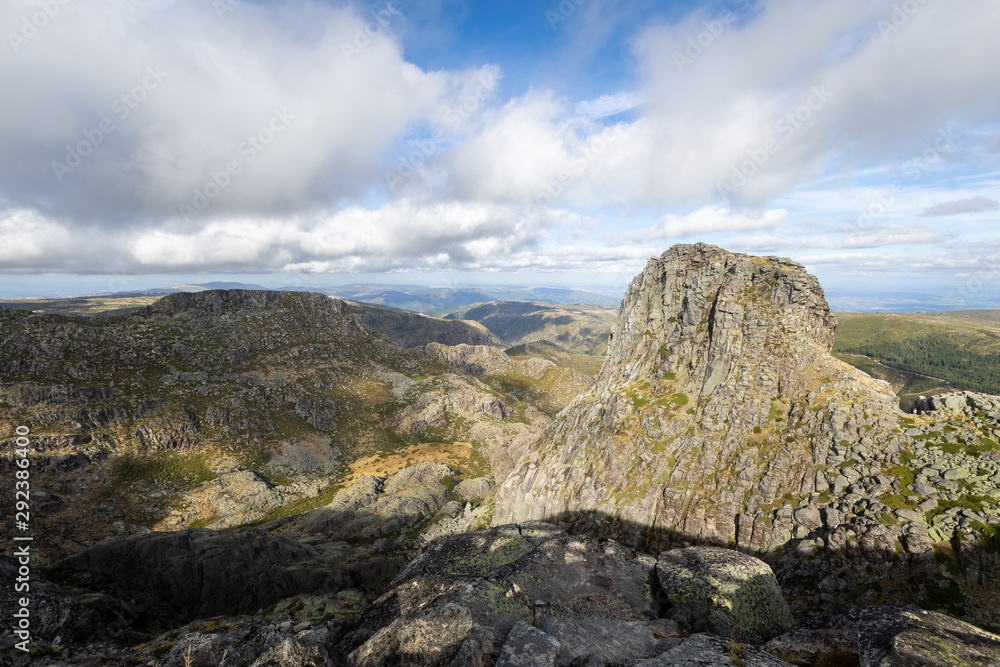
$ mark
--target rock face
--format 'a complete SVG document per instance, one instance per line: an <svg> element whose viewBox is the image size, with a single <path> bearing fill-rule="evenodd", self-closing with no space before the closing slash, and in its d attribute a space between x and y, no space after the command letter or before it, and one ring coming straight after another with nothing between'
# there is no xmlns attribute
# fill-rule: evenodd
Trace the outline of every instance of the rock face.
<svg viewBox="0 0 1000 667"><path fill-rule="evenodd" d="M172 511L168 517L158 525L158 529L176 529L185 527L195 520L201 520L203 527L221 529L245 524L265 518L271 511L298 499L317 496L321 485L303 482L277 487L273 485L252 470L238 469L220 474L217 478L182 496L180 507Z"/></svg>
<svg viewBox="0 0 1000 667"><path fill-rule="evenodd" d="M924 665L945 665L958 667L989 666L1000 664L1000 637L942 614L923 610L882 607L872 607L861 610L859 620L859 654L861 667L916 667Z"/></svg>
<svg viewBox="0 0 1000 667"><path fill-rule="evenodd" d="M520 461L498 491L495 523L543 519L599 534L616 535L634 544L700 539L763 551L789 543L795 524L774 519L785 495L804 496L827 489L835 480L824 473L829 456L860 442L888 457L900 448L892 431L901 415L890 387L831 357L835 322L816 279L791 260L732 254L711 245L676 246L650 262L628 289L596 387L565 409Z"/></svg>
<svg viewBox="0 0 1000 667"><path fill-rule="evenodd" d="M515 647L530 645L540 658L557 654L556 665L592 664L596 665L629 664L656 654L656 641L648 625L656 618L654 559L617 544L568 535L557 526L535 522L443 538L406 567L390 585L389 590L364 611L347 630L338 649L353 667L404 664L437 665L490 664L502 655L513 665ZM524 628L531 624L541 633Z"/></svg>
<svg viewBox="0 0 1000 667"><path fill-rule="evenodd" d="M730 667L738 664L756 667L791 667L790 664L752 646L748 646L712 635L698 634L685 639L680 645L654 658L636 663L634 667Z"/></svg>
<svg viewBox="0 0 1000 667"><path fill-rule="evenodd" d="M671 616L693 631L710 631L717 635L740 637L754 644L761 644L792 627L792 617L779 585L770 567L758 559L736 551L712 547L692 547L672 550L660 554L657 564L657 577L672 605Z"/></svg>
<svg viewBox="0 0 1000 667"><path fill-rule="evenodd" d="M99 317L50 315L0 309L0 471L13 471L12 436L17 425L31 425L33 487L48 493L34 508L39 527L50 536L39 548L55 561L101 539L146 528L227 527L262 520L280 508L315 497L359 457L408 445L416 448L426 443L484 443L483 452L498 470L507 470L558 410L535 408L533 402L562 370L540 360L545 381L517 374L515 396L505 379L481 379L449 365L447 349L436 355L425 347L435 340L489 342L493 338L478 325L413 315L408 349L394 341L408 326L410 315L381 308L369 328L344 302L314 293L233 290L174 294L132 314ZM492 349L515 369L539 366L514 361Z"/></svg>
<svg viewBox="0 0 1000 667"><path fill-rule="evenodd" d="M387 478L368 476L362 478L347 490L337 495L329 505L298 518L291 526L284 528L304 535L321 534L333 539L368 539L407 530L438 512L447 503L448 491L442 484L442 480L456 473L441 463L426 462L409 468Z"/></svg>

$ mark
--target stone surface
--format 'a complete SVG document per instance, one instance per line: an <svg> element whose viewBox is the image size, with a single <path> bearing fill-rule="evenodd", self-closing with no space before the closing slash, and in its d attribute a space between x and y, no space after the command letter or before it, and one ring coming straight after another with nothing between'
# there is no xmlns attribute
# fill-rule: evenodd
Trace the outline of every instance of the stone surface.
<svg viewBox="0 0 1000 667"><path fill-rule="evenodd" d="M170 533L156 533L101 542L62 562L62 567L98 574L130 589L148 605L168 609L183 618L221 614L252 613L285 597L330 586L338 590L348 587L349 575L333 570L317 559L318 554L314 549L286 537L276 536L261 529L250 528L221 533L205 529L195 529Z"/></svg>
<svg viewBox="0 0 1000 667"><path fill-rule="evenodd" d="M506 639L500 656L495 667L554 667L560 650L560 640L520 620L511 630Z"/></svg>
<svg viewBox="0 0 1000 667"><path fill-rule="evenodd" d="M397 665L411 665L415 667L435 667L448 665L459 651L474 626L472 617L468 609L456 604L449 603L423 610L412 616L398 618L389 625L381 629L348 655L347 664L351 667L393 667Z"/></svg>
<svg viewBox="0 0 1000 667"><path fill-rule="evenodd" d="M858 643L861 667L917 667L936 665L952 667L991 667L1000 664L1000 637L946 615L924 610L875 606L863 609L859 613Z"/></svg>
<svg viewBox="0 0 1000 667"><path fill-rule="evenodd" d="M301 534L323 534L334 538L369 539L391 534L408 529L433 516L445 506L449 493L442 480L456 474L446 464L426 462L405 469L387 478L369 476L359 480L347 490L337 495L327 507L311 512L295 522L295 530Z"/></svg>
<svg viewBox="0 0 1000 667"><path fill-rule="evenodd" d="M732 667L737 664L755 667L791 667L790 664L752 646L715 636L702 634L696 634L684 640L676 647L654 658L635 663L634 667Z"/></svg>
<svg viewBox="0 0 1000 667"><path fill-rule="evenodd" d="M470 501L476 499L483 499L489 497L493 488L492 484L488 478L475 478L461 481L454 489L454 493L463 501Z"/></svg>
<svg viewBox="0 0 1000 667"><path fill-rule="evenodd" d="M374 655L371 641L383 647L391 644L386 628L399 628L443 605L456 605L469 614L464 631L479 627L477 640L462 644L467 654L498 659L505 639L518 623L532 623L561 642L560 662L567 656L609 655L588 637L603 637L602 642L617 642L632 655L652 656L657 642L647 624L657 618L652 586L655 560L616 543L568 535L556 525L532 522L442 538L402 570L383 595L360 614L345 634L339 649L344 655L368 646L362 653Z"/></svg>
<svg viewBox="0 0 1000 667"><path fill-rule="evenodd" d="M831 665L854 659L856 665L858 624L856 616L845 614L822 614L808 619L787 632L771 640L761 647L765 651L781 659L796 665L810 665L817 664L822 660Z"/></svg>
<svg viewBox="0 0 1000 667"><path fill-rule="evenodd" d="M721 636L734 636L756 644L763 643L792 627L792 617L773 572L766 563L746 554L716 547L691 547L662 552L655 566L659 582L671 604L670 615L694 632L709 630Z"/></svg>
<svg viewBox="0 0 1000 667"><path fill-rule="evenodd" d="M535 619L539 629L560 641L560 648L556 664L560 667L572 667L576 665L591 665L598 666L627 665L656 654L656 641L649 629L640 623L619 621L599 616L579 614L565 609L552 609L550 613L541 614Z"/></svg>

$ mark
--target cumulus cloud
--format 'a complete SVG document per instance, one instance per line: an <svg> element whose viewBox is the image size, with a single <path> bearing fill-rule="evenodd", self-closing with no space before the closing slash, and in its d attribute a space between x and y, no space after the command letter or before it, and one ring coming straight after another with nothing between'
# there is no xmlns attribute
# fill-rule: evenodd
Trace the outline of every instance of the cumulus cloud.
<svg viewBox="0 0 1000 667"><path fill-rule="evenodd" d="M15 206L30 206L83 222L146 224L174 216L205 193L216 194L206 215L293 214L346 197L357 197L380 177L379 159L409 126L441 115L461 94L470 72L424 72L406 61L391 34L396 17L389 16L384 26L371 23L373 17L307 0L292 5L241 3L220 17L211 3L184 0L141 3L105 0L60 4L60 12L27 43L3 51L0 84L8 93L0 110L0 193ZM33 0L12 0L0 8L0 25L16 25L39 9ZM226 175L227 163L240 173Z"/></svg>
<svg viewBox="0 0 1000 667"><path fill-rule="evenodd" d="M543 87L497 100L502 71L492 62L455 70L426 71L409 62L394 31L404 29L405 18L388 14L380 25L369 11L312 0L290 3L241 3L221 17L212 4L194 0L67 2L37 35L0 50L0 84L7 93L0 111L0 268L7 270L210 270L299 271L386 270L408 267L499 269L611 266L602 256L630 265L656 250L649 241L732 232L732 245L748 249L856 249L945 242L949 236L920 225L817 234L786 229L791 205L774 201L805 185L833 200L843 195L821 184L839 173L869 176L904 169L907 158L934 147L938 131L954 122L979 137L1000 115L994 63L1000 61L1000 5L990 0L908 4L890 0L759 0L744 21L699 9L677 19L644 21L633 40L639 86L581 101ZM996 192L971 189L897 205L932 217L996 209ZM581 25L605 42L610 4L594 2L580 11ZM0 25L16 26L39 9L35 0L11 0L0 7ZM594 210L653 211L632 226L640 232L621 230L609 215L596 223ZM422 155L401 183L388 189L386 177L417 149ZM593 230L576 245L554 244L552 228ZM613 233L627 242L609 248L597 237Z"/></svg>
<svg viewBox="0 0 1000 667"><path fill-rule="evenodd" d="M993 85L992 63L1000 59L1000 44L993 38L1000 26L1000 5L983 0L957 5L921 4L915 14L899 16L893 0L851 0L803 3L792 0L763 0L755 17L743 23L723 23L719 16L698 12L678 23L653 26L638 38L636 49L647 75L647 101L642 115L614 146L612 158L601 162L593 177L628 199L661 205L696 204L721 197L759 207L800 184L820 178L830 167L848 159L853 168L897 163L932 146L938 131L954 121L978 127L1000 115L1000 91Z"/></svg>
<svg viewBox="0 0 1000 667"><path fill-rule="evenodd" d="M926 209L923 214L925 216L947 216L978 212L996 209L1000 204L996 200L983 197L977 197L941 203Z"/></svg>
<svg viewBox="0 0 1000 667"><path fill-rule="evenodd" d="M337 271L375 271L463 266L472 269L503 266L506 262L525 263L523 255L545 238L548 229L576 223L574 214L554 211L533 217L524 216L519 207L455 201L421 204L403 199L370 211L356 205L328 215L285 217L226 217L189 230L148 229L118 230L113 234L92 230L86 233L30 211L18 210L0 217L0 261L13 268L29 266L54 271L71 269L84 272L119 271L147 273L190 271L210 266L223 271L290 271L306 273Z"/></svg>

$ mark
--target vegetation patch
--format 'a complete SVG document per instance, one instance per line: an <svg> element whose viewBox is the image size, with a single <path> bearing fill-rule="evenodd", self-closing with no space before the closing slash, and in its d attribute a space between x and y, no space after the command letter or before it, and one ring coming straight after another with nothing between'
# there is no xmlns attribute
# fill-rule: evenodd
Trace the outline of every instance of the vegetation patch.
<svg viewBox="0 0 1000 667"><path fill-rule="evenodd" d="M121 490L138 481L165 481L181 488L192 488L217 477L208 465L209 453L190 456L178 453L169 453L161 455L153 454L148 455L126 454L115 458L111 464L109 479L109 488L117 490Z"/></svg>

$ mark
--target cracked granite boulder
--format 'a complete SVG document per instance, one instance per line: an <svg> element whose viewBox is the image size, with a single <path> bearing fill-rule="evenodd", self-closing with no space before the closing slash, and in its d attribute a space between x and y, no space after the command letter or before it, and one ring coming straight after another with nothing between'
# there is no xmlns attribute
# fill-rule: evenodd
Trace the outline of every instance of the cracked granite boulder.
<svg viewBox="0 0 1000 667"><path fill-rule="evenodd" d="M858 646L861 667L922 667L926 666L971 667L995 667L1000 665L1000 636L991 633L946 615L921 609L874 606L860 610L858 618Z"/></svg>
<svg viewBox="0 0 1000 667"><path fill-rule="evenodd" d="M563 644L558 664L568 664L570 654L582 664L610 664L600 657L613 648L633 661L654 655L656 640L646 624L657 618L655 560L616 543L574 536L551 524L531 522L443 538L407 566L390 585L388 591L365 610L347 630L338 650L356 667L389 664L409 645L414 664L447 665L460 654L496 661L511 630L520 623L533 625Z"/></svg>

